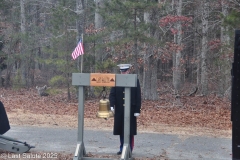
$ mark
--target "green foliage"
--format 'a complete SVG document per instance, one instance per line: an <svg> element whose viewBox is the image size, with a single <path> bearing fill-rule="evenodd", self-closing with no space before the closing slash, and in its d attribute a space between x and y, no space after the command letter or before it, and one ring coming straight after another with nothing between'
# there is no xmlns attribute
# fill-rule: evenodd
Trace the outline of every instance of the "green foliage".
<svg viewBox="0 0 240 160"><path fill-rule="evenodd" d="M76 70L76 63L78 62L72 61L72 59L71 54L74 49L76 46L76 33L71 30L70 31L68 27L75 26L76 22L76 14L74 11L76 3L75 1L71 0L61 0L58 4L56 8L54 8L51 20L50 22L51 26L50 30L54 35L51 39L51 45L44 48L44 52L48 53L48 58L42 59L40 60L43 61L46 65L47 63L48 68L54 70L57 75L52 77L51 78L49 82L51 86L53 86L66 85L71 83L70 81L71 73L75 72Z"/></svg>
<svg viewBox="0 0 240 160"><path fill-rule="evenodd" d="M6 0L0 0L0 9L3 14L10 14L10 10L8 10L12 7L13 3L12 1Z"/></svg>
<svg viewBox="0 0 240 160"><path fill-rule="evenodd" d="M51 88L46 90L46 94L47 93L50 95L57 95L63 93L63 90L61 89L56 88L52 87Z"/></svg>
<svg viewBox="0 0 240 160"><path fill-rule="evenodd" d="M235 10L232 10L230 14L224 19L224 25L229 25L235 28L239 28L240 26L240 12Z"/></svg>
<svg viewBox="0 0 240 160"><path fill-rule="evenodd" d="M18 70L16 74L13 79L13 89L19 90L20 89L23 87L23 84L20 71Z"/></svg>
<svg viewBox="0 0 240 160"><path fill-rule="evenodd" d="M0 37L0 72L1 74L1 70L5 69L7 67L6 63L7 55L3 52L2 51L2 50L4 46L3 39L4 38Z"/></svg>
<svg viewBox="0 0 240 160"><path fill-rule="evenodd" d="M44 60L46 64L57 67L56 70L62 71L64 72L69 71L69 73L74 69L72 65L73 61L71 59L71 54L76 45L76 43L72 40L75 39L75 35L70 33L66 33L68 34L64 35L61 37L50 39L52 40L52 44L51 47L47 47L43 50L48 53L49 53L49 58L45 60Z"/></svg>
<svg viewBox="0 0 240 160"><path fill-rule="evenodd" d="M92 52L96 52L96 54L100 54L105 55L100 58L101 61L95 62L97 70L104 71L108 71L112 67L117 65L113 63L120 63L127 62L129 63L133 61L136 63L136 60L139 53L144 50L144 43L155 45L159 44L158 38L150 36L146 34L150 27L156 30L157 26L150 24L145 23L144 18L144 12L152 12L152 10L158 8L157 1L130 0L125 1L119 0L112 0L110 1L106 1L102 8L98 8L97 12L103 17L104 21L104 27L101 31L91 35L85 38L85 42L89 43L94 42L94 46ZM98 53L98 51L102 52L104 53Z"/></svg>
<svg viewBox="0 0 240 160"><path fill-rule="evenodd" d="M53 86L60 86L64 84L65 84L66 80L66 78L65 77L61 75L57 75L57 76L52 77L50 81L49 82L50 85Z"/></svg>
<svg viewBox="0 0 240 160"><path fill-rule="evenodd" d="M52 27L51 30L54 34L58 35L59 34L63 34L61 33L66 32L69 26L75 26L75 22L76 22L77 15L74 11L76 3L75 1L70 0L61 0L58 6L54 9L52 18L50 24L51 22Z"/></svg>
<svg viewBox="0 0 240 160"><path fill-rule="evenodd" d="M148 11L156 5L156 3L152 3L145 1L136 1L130 0L126 1L118 0L113 0L111 1L107 1L103 10L100 10L100 14L104 17L104 19L106 22L108 29L109 32L122 30L124 34L119 38L124 41L121 43L124 43L129 42L137 40L143 42L149 39L145 34L143 34L149 26L144 21L143 17L143 13Z"/></svg>
<svg viewBox="0 0 240 160"><path fill-rule="evenodd" d="M112 62L109 58L108 60L101 62L97 62L96 66L97 70L101 72L106 72L104 73L108 72L111 72L112 68L116 66L115 62L114 64L113 62L113 60Z"/></svg>
<svg viewBox="0 0 240 160"><path fill-rule="evenodd" d="M95 59L93 55L87 53L89 53L89 50L85 55L84 53L83 59L84 57L83 61L84 67L83 68L85 73L89 73L92 72L92 66L94 66L95 65L94 60Z"/></svg>
<svg viewBox="0 0 240 160"><path fill-rule="evenodd" d="M110 92L111 87L105 87L105 92L103 92L103 87L99 87L101 86L97 87L94 87L94 95L95 95L101 99L101 97L102 99L104 95L105 97L106 95L107 99Z"/></svg>

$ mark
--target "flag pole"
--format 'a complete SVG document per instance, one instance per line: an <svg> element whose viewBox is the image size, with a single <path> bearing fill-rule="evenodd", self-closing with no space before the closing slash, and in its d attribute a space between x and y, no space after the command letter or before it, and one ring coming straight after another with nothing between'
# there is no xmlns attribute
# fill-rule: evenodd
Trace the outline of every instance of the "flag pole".
<svg viewBox="0 0 240 160"><path fill-rule="evenodd" d="M83 66L83 55L85 54L82 54L81 59L81 72L82 74ZM83 44L83 32L81 35L82 41L82 46Z"/></svg>

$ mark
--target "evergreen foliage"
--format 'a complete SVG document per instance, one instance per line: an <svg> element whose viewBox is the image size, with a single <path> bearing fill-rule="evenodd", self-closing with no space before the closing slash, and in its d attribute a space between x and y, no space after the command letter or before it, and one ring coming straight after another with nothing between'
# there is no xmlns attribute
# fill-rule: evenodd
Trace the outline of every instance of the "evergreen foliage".
<svg viewBox="0 0 240 160"><path fill-rule="evenodd" d="M144 21L143 13L152 9L156 7L156 1L148 1L150 2L139 0L138 1L132 0L123 1L121 0L113 0L109 1L105 1L104 7L98 10L99 14L103 17L104 21L104 27L101 31L96 34L88 36L86 41L100 41L103 43L98 43L95 45L95 49L101 48L104 52L103 54L105 55L101 62L97 62L97 68L104 68L103 66L109 65L109 57L113 64L108 66L109 69L115 65L119 63L128 63L134 61L136 62L141 50L143 51L143 43L157 43L157 40L152 37L150 37L145 34L147 29L148 29L150 24L146 24Z"/></svg>
<svg viewBox="0 0 240 160"><path fill-rule="evenodd" d="M5 69L7 68L6 62L5 62L7 58L5 54L4 53L3 51L2 53L3 46L4 46L2 38L0 38L0 72Z"/></svg>
<svg viewBox="0 0 240 160"><path fill-rule="evenodd" d="M230 14L226 17L224 21L225 23L223 24L228 25L229 25L233 27L234 28L239 28L240 26L240 11L234 10L232 10Z"/></svg>
<svg viewBox="0 0 240 160"><path fill-rule="evenodd" d="M50 78L49 83L53 86L64 86L68 88L68 92L71 83L71 79L72 73L77 71L77 70L74 63L75 63L72 59L71 54L74 49L75 48L77 43L76 38L76 32L73 31L75 30L71 30L71 26L73 26L76 22L76 13L72 11L74 7L75 4L73 0L72 1L66 0L61 0L53 11L52 18L50 22L51 26L49 29L53 35L51 39L50 40L50 46L46 47L45 48L45 52L48 53L48 58L44 57L43 61L47 66L48 69L52 70L53 74L54 73L52 77ZM67 94L70 95L70 93Z"/></svg>
<svg viewBox="0 0 240 160"><path fill-rule="evenodd" d="M77 0L50 0L46 1L32 0L28 1L0 0L0 39L3 43L0 46L0 68L5 70L0 73L6 77L5 83L9 86L20 87L31 87L44 85L48 82L52 86L67 86L70 92L72 72L80 72L80 59L73 61L71 55L82 33L84 36L84 43L85 53L83 57L83 72L87 73L96 72L116 72L116 65L120 63L131 63L139 77L145 92L144 98L158 97L157 90L157 81L165 82L169 83L167 88L172 88L174 64L174 56L181 52L181 57L180 62L182 73L183 82L182 86L187 83L194 85L198 85L202 83L200 78L201 72L200 62L204 59L200 56L205 52L206 57L206 71L209 76L208 84L210 92L214 92L223 86L220 95L229 87L230 83L229 71L231 67L232 56L233 50L231 46L233 45L234 30L240 27L239 3L232 3L232 1L220 1L223 3L215 3L218 1L209 1L208 6L204 6L203 1L190 1L184 0L180 1L140 0L103 0L98 2L105 2L104 5L94 7L97 1ZM182 3L182 16L178 16L178 3ZM181 21L180 17L192 19L190 21ZM208 24L207 31L203 33L203 27ZM96 14L99 19L100 25L96 25L97 17L95 20ZM181 43L178 44L178 38L182 38ZM207 24L202 24L204 19ZM217 83L222 79L224 79L221 83ZM79 6L75 7L77 1ZM182 25L178 29L177 25ZM165 23L162 27L161 22ZM224 17L224 23L221 22ZM226 6L222 6L225 2ZM155 89L155 93L151 92Z"/></svg>

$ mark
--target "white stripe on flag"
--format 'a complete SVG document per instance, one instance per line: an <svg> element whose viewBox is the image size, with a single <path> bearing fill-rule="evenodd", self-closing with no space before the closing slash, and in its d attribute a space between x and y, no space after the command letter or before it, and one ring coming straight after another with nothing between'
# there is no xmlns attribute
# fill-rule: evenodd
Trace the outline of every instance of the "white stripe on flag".
<svg viewBox="0 0 240 160"><path fill-rule="evenodd" d="M84 54L84 50L82 41L81 38L78 44L72 53L72 57L74 60L79 56L83 54Z"/></svg>

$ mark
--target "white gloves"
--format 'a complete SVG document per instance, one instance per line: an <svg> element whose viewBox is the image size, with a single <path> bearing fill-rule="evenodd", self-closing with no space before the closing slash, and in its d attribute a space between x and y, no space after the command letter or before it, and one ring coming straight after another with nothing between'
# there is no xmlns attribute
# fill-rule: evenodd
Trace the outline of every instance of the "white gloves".
<svg viewBox="0 0 240 160"><path fill-rule="evenodd" d="M141 114L139 113L134 113L134 116L137 117ZM111 110L114 114L114 107L110 107Z"/></svg>
<svg viewBox="0 0 240 160"><path fill-rule="evenodd" d="M112 112L114 113L114 107L110 107Z"/></svg>
<svg viewBox="0 0 240 160"><path fill-rule="evenodd" d="M137 117L141 114L139 113L134 113L134 116Z"/></svg>

